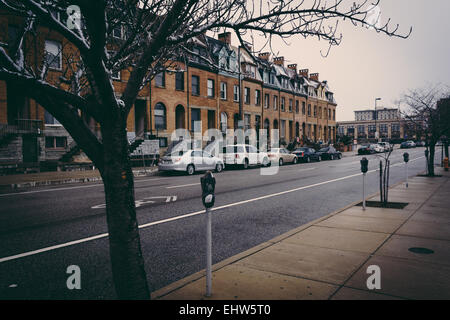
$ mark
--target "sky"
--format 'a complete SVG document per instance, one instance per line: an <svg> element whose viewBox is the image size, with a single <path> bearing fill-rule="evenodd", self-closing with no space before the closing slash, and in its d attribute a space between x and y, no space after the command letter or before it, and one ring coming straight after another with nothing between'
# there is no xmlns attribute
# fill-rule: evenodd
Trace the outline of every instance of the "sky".
<svg viewBox="0 0 450 320"><path fill-rule="evenodd" d="M390 17L393 25L399 24L401 33L406 34L413 28L411 36L407 40L386 35L341 21L339 31L344 35L340 45L333 47L327 57L322 57L321 51L325 53L328 48L327 42L316 38L290 38L287 43L280 40L273 45L285 59L285 64L297 63L299 69L309 69L311 73L319 73L319 80L327 80L338 104L337 121L345 121L354 120L354 110L375 109L375 98L381 98L376 107L398 107L397 101L409 90L426 87L433 84L450 85L450 0L382 0L379 6L382 23ZM232 43L238 43L235 38Z"/></svg>

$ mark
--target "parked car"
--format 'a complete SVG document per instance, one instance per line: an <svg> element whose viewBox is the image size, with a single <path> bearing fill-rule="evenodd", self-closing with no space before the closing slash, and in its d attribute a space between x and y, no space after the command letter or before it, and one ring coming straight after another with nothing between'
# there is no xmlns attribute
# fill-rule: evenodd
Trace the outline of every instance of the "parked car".
<svg viewBox="0 0 450 320"><path fill-rule="evenodd" d="M364 144L358 149L358 153L359 155L374 154L376 152L373 146L374 145L368 144Z"/></svg>
<svg viewBox="0 0 450 320"><path fill-rule="evenodd" d="M296 155L299 160L300 161L310 163L308 162L315 161L321 161L321 158L314 149L306 147L300 147L302 148L298 148L291 153L295 155Z"/></svg>
<svg viewBox="0 0 450 320"><path fill-rule="evenodd" d="M280 167L281 166L286 163L290 163L297 164L298 162L298 157L294 154L289 152L287 149L283 148L273 148L268 151L268 156L271 162L274 163L278 163Z"/></svg>
<svg viewBox="0 0 450 320"><path fill-rule="evenodd" d="M416 143L415 141L416 147L425 147L425 142L423 141L417 141Z"/></svg>
<svg viewBox="0 0 450 320"><path fill-rule="evenodd" d="M217 157L215 157L204 151L200 150L189 150L185 151L173 151L172 153L168 154L161 158L158 164L158 171L185 171L187 174L192 175L197 171L215 170L217 172L221 172L225 166L223 160Z"/></svg>
<svg viewBox="0 0 450 320"><path fill-rule="evenodd" d="M341 152L337 151L333 146L329 146L319 150L317 153L322 160L328 160L341 159L342 157L342 156Z"/></svg>
<svg viewBox="0 0 450 320"><path fill-rule="evenodd" d="M379 144L373 144L372 146L376 153L381 153L385 152L385 151L384 147Z"/></svg>
<svg viewBox="0 0 450 320"><path fill-rule="evenodd" d="M416 145L413 141L409 140L409 141L402 142L400 148L402 149L415 148L416 146Z"/></svg>
<svg viewBox="0 0 450 320"><path fill-rule="evenodd" d="M384 149L384 153L385 152L393 151L393 145L388 142L379 142L378 145L379 145Z"/></svg>
<svg viewBox="0 0 450 320"><path fill-rule="evenodd" d="M270 166L271 164L267 153L258 151L257 148L251 145L243 144L236 145L229 145L223 148L223 157L225 165L237 165L241 166L246 169L250 166L261 165L266 166Z"/></svg>

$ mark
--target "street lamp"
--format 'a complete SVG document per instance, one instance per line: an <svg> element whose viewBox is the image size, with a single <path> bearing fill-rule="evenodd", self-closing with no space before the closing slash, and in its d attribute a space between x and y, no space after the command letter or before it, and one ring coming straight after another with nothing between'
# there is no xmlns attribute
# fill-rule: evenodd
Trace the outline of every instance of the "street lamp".
<svg viewBox="0 0 450 320"><path fill-rule="evenodd" d="M376 98L375 101L375 139L377 139L378 141L376 142L379 142L379 134L378 136L377 125L377 101L379 101L382 99L380 98Z"/></svg>

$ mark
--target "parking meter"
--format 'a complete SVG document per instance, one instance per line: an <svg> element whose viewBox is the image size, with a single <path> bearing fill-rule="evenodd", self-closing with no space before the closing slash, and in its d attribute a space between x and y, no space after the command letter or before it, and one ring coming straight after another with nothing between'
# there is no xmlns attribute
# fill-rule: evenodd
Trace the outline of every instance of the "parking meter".
<svg viewBox="0 0 450 320"><path fill-rule="evenodd" d="M409 154L405 152L403 155L404 162L407 163L409 162Z"/></svg>
<svg viewBox="0 0 450 320"><path fill-rule="evenodd" d="M364 157L360 162L361 164L361 172L363 173L367 173L368 171L368 163L369 163L368 159Z"/></svg>
<svg viewBox="0 0 450 320"><path fill-rule="evenodd" d="M215 200L215 196L214 193L216 181L213 175L209 170L202 178L201 176L202 197L202 201L205 208L211 208L214 204Z"/></svg>

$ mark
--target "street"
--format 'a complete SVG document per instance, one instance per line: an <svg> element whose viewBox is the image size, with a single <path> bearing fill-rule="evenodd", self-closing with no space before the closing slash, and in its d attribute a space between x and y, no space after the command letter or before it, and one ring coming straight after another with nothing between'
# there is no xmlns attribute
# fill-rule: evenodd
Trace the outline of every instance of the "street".
<svg viewBox="0 0 450 320"><path fill-rule="evenodd" d="M0 195L0 299L115 299L110 265L103 184L86 183L52 187L33 188ZM360 172L360 156L350 156L340 160L305 163L280 167L277 175L262 176L258 167L247 170L230 169L214 175L216 179L216 200L212 216L213 264L244 251L279 235L362 199L362 176ZM193 176L164 174L155 176L135 179L135 194L141 241L148 281L152 292L205 268L205 233L204 210L201 200L200 173ZM390 185L405 181L405 168L402 156L404 152L409 152L408 175L413 176L425 170L424 148L396 150L391 155ZM370 155L366 184L366 195L375 194L379 189L378 171L379 161L376 155ZM72 265L79 266L81 271L81 290L69 290L66 285L67 278L71 275L66 273L67 267Z"/></svg>

